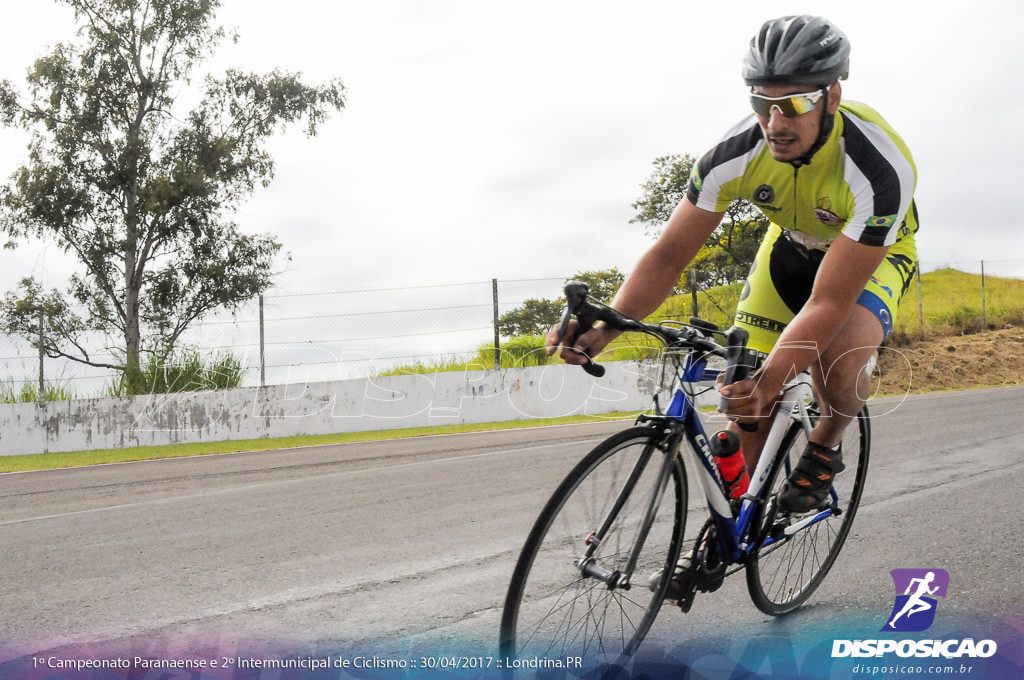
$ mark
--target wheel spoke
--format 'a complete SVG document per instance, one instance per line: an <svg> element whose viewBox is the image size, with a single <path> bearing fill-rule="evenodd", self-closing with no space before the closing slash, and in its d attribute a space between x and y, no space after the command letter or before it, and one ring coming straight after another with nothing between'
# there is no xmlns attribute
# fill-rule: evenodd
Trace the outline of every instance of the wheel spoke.
<svg viewBox="0 0 1024 680"><path fill-rule="evenodd" d="M680 463L673 459L668 484L643 545L636 548L666 457L662 449L652 448L651 428L641 427L622 432L597 447L575 467L543 510L523 550L509 589L502 621L502 652L523 658L577 655L593 659L605 655L617 655L638 645L650 627L660 607L663 589L654 594L647 588L646 577L676 561L683 529L686 504L686 480ZM586 576L578 565L582 555L593 562L593 574L622 574L618 581ZM633 574L624 573L633 557L637 563ZM632 479L634 483L630 493L622 493Z"/></svg>
<svg viewBox="0 0 1024 680"><path fill-rule="evenodd" d="M844 437L843 448L848 468L836 477L834 490L838 498L833 513L793 532L760 549L747 568L747 582L753 600L761 610L771 614L785 613L799 606L816 590L834 562L850 529L859 501L867 468L870 440L870 431L866 408L855 423L851 424ZM795 467L807 441L801 426L795 423L783 441L782 447L786 456L767 481L770 495L777 494L786 478L785 470ZM768 518L759 515L754 517L754 526L769 530L772 523L782 521L781 529L787 526L785 518L775 516ZM774 516L774 502L765 505ZM778 535L769 531L768 535Z"/></svg>

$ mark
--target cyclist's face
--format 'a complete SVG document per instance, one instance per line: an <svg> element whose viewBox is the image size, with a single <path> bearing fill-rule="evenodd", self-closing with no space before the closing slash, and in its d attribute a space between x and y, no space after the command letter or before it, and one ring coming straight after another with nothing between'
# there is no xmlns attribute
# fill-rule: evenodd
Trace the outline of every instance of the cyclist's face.
<svg viewBox="0 0 1024 680"><path fill-rule="evenodd" d="M820 99L812 111L793 117L786 117L779 108L772 108L768 115L758 115L760 126L773 157L780 161L793 161L799 159L811 148L818 136L821 123L821 106L828 106L828 112L833 115L838 108L840 96L838 83L834 83L829 90L826 104L826 98ZM793 94L812 92L818 89L815 85L770 85L753 88L753 93L767 97L782 97Z"/></svg>

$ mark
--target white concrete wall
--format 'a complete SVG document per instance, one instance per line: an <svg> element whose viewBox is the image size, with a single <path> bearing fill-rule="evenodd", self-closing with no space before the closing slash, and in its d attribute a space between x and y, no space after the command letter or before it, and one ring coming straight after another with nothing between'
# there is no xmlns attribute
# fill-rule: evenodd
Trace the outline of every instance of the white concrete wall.
<svg viewBox="0 0 1024 680"><path fill-rule="evenodd" d="M479 423L649 409L661 365L632 362L606 363L607 373L601 380L592 378L579 368L559 365L492 371L452 372L193 393L0 405L0 455L9 455L167 444L405 428L449 424Z"/></svg>

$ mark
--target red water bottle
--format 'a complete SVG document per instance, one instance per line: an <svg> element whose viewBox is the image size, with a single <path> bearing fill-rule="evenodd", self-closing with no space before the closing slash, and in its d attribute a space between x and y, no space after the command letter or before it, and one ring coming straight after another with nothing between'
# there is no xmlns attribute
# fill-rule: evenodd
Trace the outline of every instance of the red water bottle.
<svg viewBox="0 0 1024 680"><path fill-rule="evenodd" d="M750 479L747 471L738 436L733 432L728 430L722 430L712 436L710 446L712 452L719 467L728 495L732 498L738 498L747 492Z"/></svg>

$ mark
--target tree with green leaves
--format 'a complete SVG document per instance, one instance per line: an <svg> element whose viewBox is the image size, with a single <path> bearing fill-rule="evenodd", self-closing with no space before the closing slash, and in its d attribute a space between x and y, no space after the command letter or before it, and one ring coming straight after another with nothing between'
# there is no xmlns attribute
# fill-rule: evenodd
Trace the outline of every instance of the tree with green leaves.
<svg viewBox="0 0 1024 680"><path fill-rule="evenodd" d="M564 298L553 300L542 298L531 298L526 300L519 306L501 316L498 325L500 335L507 338L512 338L545 334L552 324L561 318L565 306Z"/></svg>
<svg viewBox="0 0 1024 680"><path fill-rule="evenodd" d="M691 270L695 273L698 286L705 289L745 279L769 223L757 207L747 201L734 201L727 210L723 219L684 274L683 281L689 280ZM632 204L637 213L629 223L645 225L648 234L657 237L676 206L685 196L690 174L697 159L689 154L657 157L653 162L654 170L642 186L642 197Z"/></svg>
<svg viewBox="0 0 1024 680"><path fill-rule="evenodd" d="M610 303L612 299L625 280L623 273L616 267L606 270L598 270L577 272L571 279L587 284L590 296L604 303Z"/></svg>
<svg viewBox="0 0 1024 680"><path fill-rule="evenodd" d="M0 229L9 236L8 248L27 236L50 241L76 257L81 266L65 291L45 291L30 278L3 299L0 322L8 331L36 340L39 310L45 318L44 351L50 356L121 370L130 382L140 369L140 353L168 356L188 326L214 310L235 308L269 288L281 245L273 235L245 235L230 217L258 186L268 186L275 169L266 145L273 133L304 120L306 135L315 136L319 125L344 106L344 87L338 79L317 87L303 83L301 74L276 71L261 76L229 69L222 77L205 77L199 102L189 111L176 110L179 94L188 90L193 74L227 34L214 22L220 0L59 0L72 7L80 26L78 43L59 44L28 71L26 95L8 81L0 82L0 115L5 125L19 125L31 132L28 160L0 191ZM118 359L106 363L89 356L83 337L93 332L106 335Z"/></svg>
<svg viewBox="0 0 1024 680"><path fill-rule="evenodd" d="M508 338L546 334L549 328L560 320L566 304L564 296L553 300L542 298L527 299L519 306L501 316L499 320L499 331L501 335ZM575 274L570 280L580 281L588 285L590 297L609 303L624 281L624 275L616 267L608 270L583 271Z"/></svg>

